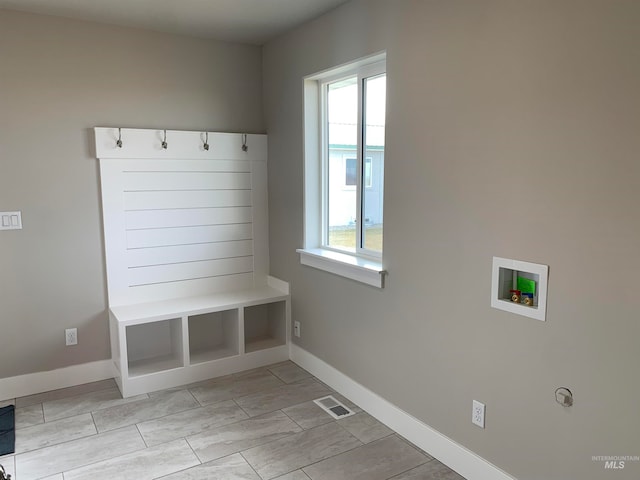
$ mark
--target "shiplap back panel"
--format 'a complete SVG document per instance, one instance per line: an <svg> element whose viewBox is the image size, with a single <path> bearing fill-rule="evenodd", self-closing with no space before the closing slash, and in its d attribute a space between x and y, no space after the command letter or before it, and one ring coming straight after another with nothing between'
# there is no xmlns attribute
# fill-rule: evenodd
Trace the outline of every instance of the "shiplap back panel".
<svg viewBox="0 0 640 480"><path fill-rule="evenodd" d="M209 151L204 149L205 134L200 132L166 131L167 149L162 149L165 131L132 129L96 128L96 153L100 161L109 300L112 306L234 290L265 284L268 271L267 166L267 144L265 135L246 135L247 152L243 151L243 134L208 133ZM122 148L115 145L118 138L122 139Z"/></svg>

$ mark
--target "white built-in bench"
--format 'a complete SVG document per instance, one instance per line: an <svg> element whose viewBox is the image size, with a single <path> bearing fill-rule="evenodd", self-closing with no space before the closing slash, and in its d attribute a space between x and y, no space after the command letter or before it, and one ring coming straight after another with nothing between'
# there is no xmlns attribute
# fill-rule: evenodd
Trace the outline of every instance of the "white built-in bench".
<svg viewBox="0 0 640 480"><path fill-rule="evenodd" d="M290 333L290 297L288 284L268 275L268 248L266 136L196 132L106 128L96 128L96 153L100 161L112 356L116 381L124 397L182 385L286 360Z"/></svg>
<svg viewBox="0 0 640 480"><path fill-rule="evenodd" d="M148 303L110 307L110 327L113 358L117 373L116 380L124 397L199 381L281 361L288 359L289 315L290 309L289 294L282 282L271 280L272 286L194 297L188 297Z"/></svg>

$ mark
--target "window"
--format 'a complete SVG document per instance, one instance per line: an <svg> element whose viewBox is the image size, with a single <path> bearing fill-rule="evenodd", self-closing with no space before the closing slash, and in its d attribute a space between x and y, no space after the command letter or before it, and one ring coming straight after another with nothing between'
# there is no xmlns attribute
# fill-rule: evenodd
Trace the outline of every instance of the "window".
<svg viewBox="0 0 640 480"><path fill-rule="evenodd" d="M357 186L357 158L346 158L345 161L345 186ZM372 187L372 158L369 157L365 159L364 170L364 185L367 189Z"/></svg>
<svg viewBox="0 0 640 480"><path fill-rule="evenodd" d="M358 254L379 257L382 253L383 225L383 197L382 180L384 160L384 144L386 97L386 76L383 63L354 69L342 78L320 82L321 96L323 142L324 174L326 179L324 219L323 246ZM373 176L380 177L379 188L373 189ZM345 172L344 183L334 171ZM344 160L344 168L342 160L345 154L356 155ZM343 185L357 187L354 189L344 189ZM374 155L377 168L373 171Z"/></svg>
<svg viewBox="0 0 640 480"><path fill-rule="evenodd" d="M310 253L351 265L366 265L367 273L372 269L377 277L375 285L381 287L382 269L385 138L386 98L386 62L383 54L304 79L305 81L305 247L300 250L302 263L308 264Z"/></svg>
<svg viewBox="0 0 640 480"><path fill-rule="evenodd" d="M357 186L357 159L353 158L346 158L345 161L345 186Z"/></svg>

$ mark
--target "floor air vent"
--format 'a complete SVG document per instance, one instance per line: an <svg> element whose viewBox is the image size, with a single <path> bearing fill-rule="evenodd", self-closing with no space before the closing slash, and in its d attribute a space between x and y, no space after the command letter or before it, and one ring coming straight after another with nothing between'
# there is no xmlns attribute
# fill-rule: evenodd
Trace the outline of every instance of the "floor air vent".
<svg viewBox="0 0 640 480"><path fill-rule="evenodd" d="M323 409L329 414L336 419L344 418L356 414L344 405L338 401L332 396L327 396L314 400L315 403Z"/></svg>

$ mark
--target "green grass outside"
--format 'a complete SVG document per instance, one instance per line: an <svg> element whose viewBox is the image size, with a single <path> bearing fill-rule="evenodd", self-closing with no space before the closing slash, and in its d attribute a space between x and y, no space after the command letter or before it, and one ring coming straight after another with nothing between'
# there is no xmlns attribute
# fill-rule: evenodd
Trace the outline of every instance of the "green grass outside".
<svg viewBox="0 0 640 480"><path fill-rule="evenodd" d="M329 229L329 245L339 247L351 248L355 249L356 243L356 235L355 226L351 227L333 227ZM377 251L382 252L383 242L383 229L382 225L374 225L370 226L365 226L365 248Z"/></svg>

